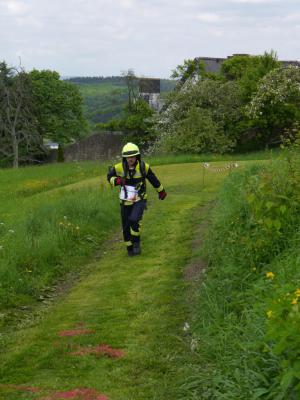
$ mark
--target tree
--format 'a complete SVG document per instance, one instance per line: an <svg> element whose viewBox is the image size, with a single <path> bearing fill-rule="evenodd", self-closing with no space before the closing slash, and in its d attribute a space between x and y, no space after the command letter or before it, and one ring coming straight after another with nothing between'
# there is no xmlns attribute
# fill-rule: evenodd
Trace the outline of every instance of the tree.
<svg viewBox="0 0 300 400"><path fill-rule="evenodd" d="M32 112L33 107L32 100L32 89L30 80L28 76L22 68L9 68L4 61L0 65L0 143L1 141L0 152L2 158L12 162L14 169L18 167L20 161L27 161L33 153L34 154L41 149L41 138L38 134L36 128L37 122Z"/></svg>
<svg viewBox="0 0 300 400"><path fill-rule="evenodd" d="M58 73L54 71L45 70L41 71L33 70L29 74L33 89L33 112L38 123L37 128L40 135L45 139L49 139L61 143L67 143L76 138L83 137L87 129L87 124L83 116L82 107L82 97L77 86L71 83L62 81Z"/></svg>
<svg viewBox="0 0 300 400"><path fill-rule="evenodd" d="M187 59L186 61L185 59L183 64L179 65L172 71L171 78L176 79L181 83L179 84L183 84L190 78L195 78L201 76L199 75L204 76L205 72L204 64L200 62L196 59Z"/></svg>
<svg viewBox="0 0 300 400"><path fill-rule="evenodd" d="M288 66L279 68L271 71L260 81L256 92L246 109L247 114L260 129L261 135L264 142L268 144L276 143L280 143L282 137L286 132L296 124L300 122L300 68L295 66Z"/></svg>
<svg viewBox="0 0 300 400"><path fill-rule="evenodd" d="M236 82L224 82L208 78L204 78L197 82L187 81L181 90L173 93L169 99L168 105L164 111L159 115L156 128L159 132L159 138L156 147L158 150L176 152L187 152L198 153L211 151L220 153L231 150L234 146L236 142L238 134L235 127L242 118L240 90Z"/></svg>
<svg viewBox="0 0 300 400"><path fill-rule="evenodd" d="M122 71L122 75L125 80L127 88L128 98L128 109L130 112L134 109L134 105L137 100L138 94L138 79L135 74L133 69L129 69L126 71Z"/></svg>
<svg viewBox="0 0 300 400"><path fill-rule="evenodd" d="M280 63L277 59L277 56L275 52L271 51L270 53L265 52L262 56L239 55L231 57L222 63L221 69L221 73L225 78L227 80L237 81L241 89L241 93L245 103L249 102L250 98L256 90L259 80L269 72L274 69L280 67Z"/></svg>
<svg viewBox="0 0 300 400"><path fill-rule="evenodd" d="M98 128L111 131L122 131L126 136L126 141L133 141L138 145L148 147L150 143L154 140L155 136L153 128L154 124L154 120L153 118L155 113L148 104L148 103L141 99L137 99L133 104L129 110L129 105L125 109L125 114L123 118L117 119L113 119L107 123L97 124Z"/></svg>
<svg viewBox="0 0 300 400"><path fill-rule="evenodd" d="M217 153L223 153L232 149L235 145L235 141L227 137L224 130L220 129L220 125L214 121L211 113L207 110L198 107L192 106L187 112L184 118L180 120L174 125L172 135L165 134L161 143L160 149L164 152L197 154L210 152Z"/></svg>

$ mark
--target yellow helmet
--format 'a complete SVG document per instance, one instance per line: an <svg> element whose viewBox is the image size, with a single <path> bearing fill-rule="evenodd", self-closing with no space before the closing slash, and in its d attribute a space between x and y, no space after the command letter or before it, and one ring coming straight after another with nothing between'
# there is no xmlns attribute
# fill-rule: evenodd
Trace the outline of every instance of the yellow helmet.
<svg viewBox="0 0 300 400"><path fill-rule="evenodd" d="M123 147L122 152L122 157L130 157L135 156L140 154L140 152L138 146L134 144L129 142Z"/></svg>

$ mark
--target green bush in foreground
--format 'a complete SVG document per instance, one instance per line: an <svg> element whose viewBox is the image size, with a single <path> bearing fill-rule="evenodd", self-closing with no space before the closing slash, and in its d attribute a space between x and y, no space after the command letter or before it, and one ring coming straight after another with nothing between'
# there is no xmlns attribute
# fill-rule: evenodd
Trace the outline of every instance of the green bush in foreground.
<svg viewBox="0 0 300 400"><path fill-rule="evenodd" d="M300 297L300 280L299 257L300 234L299 225L300 175L299 154L284 160L279 160L268 167L255 167L229 177L221 192L211 231L207 239L207 255L210 265L207 276L199 294L199 315L195 316L194 326L193 347L206 369L200 368L184 387L191 398L211 399L286 399L298 399L300 395L300 315L297 302Z"/></svg>

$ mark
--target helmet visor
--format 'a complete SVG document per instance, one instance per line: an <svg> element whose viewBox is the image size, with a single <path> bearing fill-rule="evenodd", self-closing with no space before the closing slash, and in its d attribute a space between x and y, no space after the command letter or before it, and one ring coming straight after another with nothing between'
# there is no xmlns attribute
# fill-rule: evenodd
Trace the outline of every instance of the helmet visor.
<svg viewBox="0 0 300 400"><path fill-rule="evenodd" d="M134 156L139 154L140 153L136 150L132 150L130 151L126 151L122 153L123 157L129 157Z"/></svg>

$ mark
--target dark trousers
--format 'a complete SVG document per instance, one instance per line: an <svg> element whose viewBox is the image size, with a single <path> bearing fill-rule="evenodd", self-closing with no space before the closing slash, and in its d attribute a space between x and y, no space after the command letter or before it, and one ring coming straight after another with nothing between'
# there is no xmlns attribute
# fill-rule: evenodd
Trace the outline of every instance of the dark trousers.
<svg viewBox="0 0 300 400"><path fill-rule="evenodd" d="M142 219L143 213L146 207L146 200L141 200L130 205L125 205L121 204L121 213L123 233L124 240L127 246L131 246L133 242L140 242L140 224Z"/></svg>

